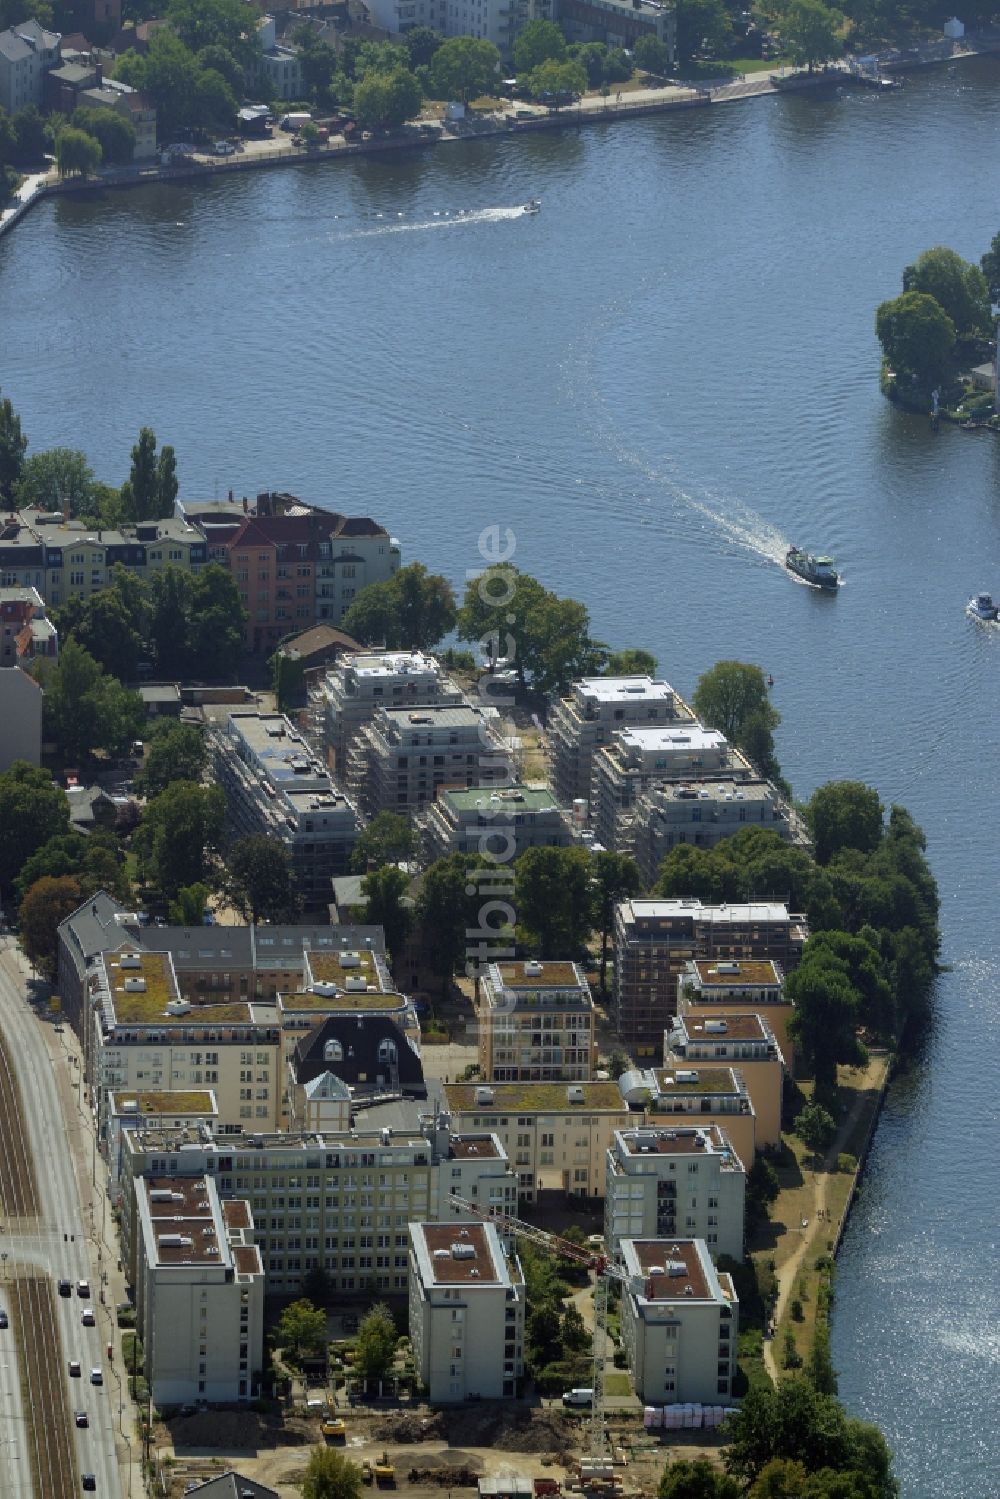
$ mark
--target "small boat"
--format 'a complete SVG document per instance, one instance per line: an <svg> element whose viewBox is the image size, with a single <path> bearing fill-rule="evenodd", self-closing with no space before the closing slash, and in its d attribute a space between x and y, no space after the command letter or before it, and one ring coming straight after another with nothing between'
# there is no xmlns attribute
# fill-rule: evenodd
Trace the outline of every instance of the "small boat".
<svg viewBox="0 0 1000 1499"><path fill-rule="evenodd" d="M833 565L833 560L826 556L815 556L793 546L788 548L785 560L786 568L812 585L820 588L835 589L839 584L839 576Z"/></svg>
<svg viewBox="0 0 1000 1499"><path fill-rule="evenodd" d="M978 619L986 621L996 621L1000 612L1000 605L994 602L990 593L986 592L981 592L970 598L967 607L967 612Z"/></svg>
<svg viewBox="0 0 1000 1499"><path fill-rule="evenodd" d="M534 198L526 202L522 207L522 211L526 214L535 214L541 211L541 199Z"/></svg>

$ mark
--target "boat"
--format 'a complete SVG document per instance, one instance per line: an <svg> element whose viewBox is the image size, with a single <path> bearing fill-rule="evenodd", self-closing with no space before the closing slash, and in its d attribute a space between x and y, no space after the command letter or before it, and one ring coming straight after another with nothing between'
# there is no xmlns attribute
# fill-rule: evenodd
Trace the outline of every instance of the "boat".
<svg viewBox="0 0 1000 1499"><path fill-rule="evenodd" d="M990 593L986 592L981 592L970 598L967 607L967 612L980 620L989 621L996 621L1000 612L1000 605L994 602Z"/></svg>
<svg viewBox="0 0 1000 1499"><path fill-rule="evenodd" d="M541 211L541 200L534 198L524 204L522 211L526 214L535 214Z"/></svg>
<svg viewBox="0 0 1000 1499"><path fill-rule="evenodd" d="M788 548L785 560L786 568L810 584L821 588L834 589L839 586L839 576L834 567L832 558L825 556L815 556L793 546Z"/></svg>

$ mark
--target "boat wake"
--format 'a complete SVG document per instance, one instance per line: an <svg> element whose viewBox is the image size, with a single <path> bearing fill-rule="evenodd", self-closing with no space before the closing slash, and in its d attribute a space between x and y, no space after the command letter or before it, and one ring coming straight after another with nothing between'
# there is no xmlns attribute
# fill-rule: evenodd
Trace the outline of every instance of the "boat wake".
<svg viewBox="0 0 1000 1499"><path fill-rule="evenodd" d="M332 231L327 238L339 242L391 234L408 233L472 225L507 222L528 216L523 205L512 207L496 207L476 209L456 209L435 211L431 216L409 221L402 212L381 214L377 213L370 216L379 222L361 227Z"/></svg>

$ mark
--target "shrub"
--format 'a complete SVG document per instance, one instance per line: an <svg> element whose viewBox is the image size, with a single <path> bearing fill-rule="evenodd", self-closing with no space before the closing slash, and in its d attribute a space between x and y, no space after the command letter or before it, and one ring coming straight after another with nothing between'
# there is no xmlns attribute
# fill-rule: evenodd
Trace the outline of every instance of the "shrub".
<svg viewBox="0 0 1000 1499"><path fill-rule="evenodd" d="M790 1313L793 1320L801 1323L804 1319L804 1313L801 1299L797 1297L792 1300L790 1308Z"/></svg>
<svg viewBox="0 0 1000 1499"><path fill-rule="evenodd" d="M790 1370L800 1368L803 1361L797 1350L794 1337L790 1329L785 1332L783 1358L783 1367Z"/></svg>
<svg viewBox="0 0 1000 1499"><path fill-rule="evenodd" d="M847 1152L838 1153L837 1166L837 1171L846 1174L852 1174L857 1171L858 1163L857 1157Z"/></svg>

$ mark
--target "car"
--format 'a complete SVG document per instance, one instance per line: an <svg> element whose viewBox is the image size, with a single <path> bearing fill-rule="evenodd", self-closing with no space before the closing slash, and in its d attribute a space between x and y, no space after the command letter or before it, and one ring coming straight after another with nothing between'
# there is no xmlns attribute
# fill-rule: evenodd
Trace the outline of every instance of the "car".
<svg viewBox="0 0 1000 1499"><path fill-rule="evenodd" d="M83 1326L92 1327L96 1325L96 1320L93 1308L89 1307L84 1309L81 1315L81 1322Z"/></svg>
<svg viewBox="0 0 1000 1499"><path fill-rule="evenodd" d="M573 1408L588 1407L592 1405L594 1392L592 1388L576 1388L564 1393L562 1397L562 1402L565 1407Z"/></svg>
<svg viewBox="0 0 1000 1499"><path fill-rule="evenodd" d="M6 1310L0 1309L0 1330L6 1330L9 1326L9 1319Z"/></svg>
<svg viewBox="0 0 1000 1499"><path fill-rule="evenodd" d="M220 140L214 143L213 150L216 155L228 156L236 153L236 148L230 141Z"/></svg>
<svg viewBox="0 0 1000 1499"><path fill-rule="evenodd" d="M72 1377L81 1377L81 1365L79 1360L71 1359L68 1364L69 1374Z"/></svg>
<svg viewBox="0 0 1000 1499"><path fill-rule="evenodd" d="M84 1491L92 1492L96 1492L96 1478L94 1474L90 1473L82 1473L82 1487Z"/></svg>
<svg viewBox="0 0 1000 1499"><path fill-rule="evenodd" d="M89 1420L87 1412L83 1410L78 1410L75 1414L75 1425L79 1428L85 1428L89 1426Z"/></svg>
<svg viewBox="0 0 1000 1499"><path fill-rule="evenodd" d="M67 1279L60 1279L58 1282L58 1294L62 1297L70 1297L72 1294L72 1287L71 1282Z"/></svg>
<svg viewBox="0 0 1000 1499"><path fill-rule="evenodd" d="M90 1373L90 1382L94 1385L103 1385L103 1373L101 1368L96 1366L91 1368Z"/></svg>
<svg viewBox="0 0 1000 1499"><path fill-rule="evenodd" d="M82 1299L88 1299L91 1294L89 1282L84 1279L77 1281L77 1294Z"/></svg>

